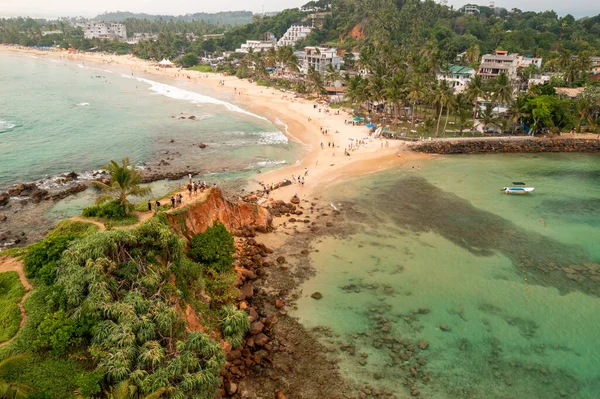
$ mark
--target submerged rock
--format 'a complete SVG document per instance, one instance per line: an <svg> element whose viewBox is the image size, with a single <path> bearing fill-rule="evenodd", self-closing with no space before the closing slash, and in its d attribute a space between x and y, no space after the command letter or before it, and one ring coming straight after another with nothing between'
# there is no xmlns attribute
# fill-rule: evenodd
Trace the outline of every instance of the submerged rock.
<svg viewBox="0 0 600 399"><path fill-rule="evenodd" d="M311 295L311 298L318 300L322 299L323 295L319 292L316 292Z"/></svg>

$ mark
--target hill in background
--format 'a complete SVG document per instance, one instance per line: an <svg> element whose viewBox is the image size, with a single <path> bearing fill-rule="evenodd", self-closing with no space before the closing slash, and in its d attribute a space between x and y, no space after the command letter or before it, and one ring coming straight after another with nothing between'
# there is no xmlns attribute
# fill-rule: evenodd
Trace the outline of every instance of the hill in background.
<svg viewBox="0 0 600 399"><path fill-rule="evenodd" d="M122 22L128 19L137 19L154 21L159 20L188 21L203 21L210 24L229 25L242 25L252 22L253 13L249 11L238 11L211 13L196 13L177 16L165 15L154 15L142 13L137 13L117 11L115 12L108 12L98 15L93 19L97 21L116 22Z"/></svg>

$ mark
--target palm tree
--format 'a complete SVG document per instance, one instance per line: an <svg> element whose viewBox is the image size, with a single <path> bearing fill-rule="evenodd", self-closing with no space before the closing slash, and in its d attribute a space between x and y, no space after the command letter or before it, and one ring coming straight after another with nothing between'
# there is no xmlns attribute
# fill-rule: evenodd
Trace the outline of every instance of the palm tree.
<svg viewBox="0 0 600 399"><path fill-rule="evenodd" d="M476 75L468 82L465 92L466 96L473 102L473 121L477 120L477 110L478 106L477 106L479 98L485 98L487 93L484 87L483 81L480 75Z"/></svg>
<svg viewBox="0 0 600 399"><path fill-rule="evenodd" d="M337 87L335 86L336 82L341 81L342 77L339 71L332 64L328 64L326 68L325 74L327 82L328 82L334 87L336 92L336 97L338 93L337 91ZM338 96L338 100L339 102L339 98Z"/></svg>
<svg viewBox="0 0 600 399"><path fill-rule="evenodd" d="M13 399L19 399L26 398L33 392L33 387L28 385L15 382L8 382L3 379L4 375L13 367L28 360L30 357L27 355L21 354L19 355L15 355L4 359L0 364L0 398Z"/></svg>
<svg viewBox="0 0 600 399"><path fill-rule="evenodd" d="M507 74L503 72L498 75L493 84L493 100L499 105L504 104L508 104L512 100L513 96L513 88L509 78Z"/></svg>
<svg viewBox="0 0 600 399"><path fill-rule="evenodd" d="M594 120L592 113L594 106L594 102L592 98L584 93L584 94L579 95L576 101L576 112L578 121L578 125L577 130L580 134L582 125L585 122L590 125L593 124Z"/></svg>
<svg viewBox="0 0 600 399"><path fill-rule="evenodd" d="M308 70L307 77L310 92L318 94L318 97L320 97L324 89L322 78L320 74L314 67L315 66L310 66Z"/></svg>
<svg viewBox="0 0 600 399"><path fill-rule="evenodd" d="M512 102L509 106L506 112L506 113L509 117L509 120L513 126L512 132L514 133L515 128L519 123L522 117L525 116L522 106L517 99L517 101Z"/></svg>
<svg viewBox="0 0 600 399"><path fill-rule="evenodd" d="M496 125L497 119L493 112L493 105L492 103L488 103L484 109L481 115L481 120L483 123L483 133L485 133L486 128L490 125Z"/></svg>
<svg viewBox="0 0 600 399"><path fill-rule="evenodd" d="M357 75L351 78L350 78L348 82L346 96L350 102L353 108L356 105L362 104L366 98L366 88L368 81L361 76Z"/></svg>
<svg viewBox="0 0 600 399"><path fill-rule="evenodd" d="M384 95L390 102L392 106L392 113L394 117L398 115L397 109L400 104L404 103L405 97L404 87L405 83L405 75L402 70L401 70L385 81Z"/></svg>
<svg viewBox="0 0 600 399"><path fill-rule="evenodd" d="M465 57L469 65L474 65L479 61L480 53L480 47L476 44L472 44L466 51Z"/></svg>
<svg viewBox="0 0 600 399"><path fill-rule="evenodd" d="M422 76L418 74L413 74L410 80L406 89L407 93L407 100L412 104L411 117L412 117L411 126L414 130L415 110L416 106L419 101L423 99L424 93L424 84Z"/></svg>
<svg viewBox="0 0 600 399"><path fill-rule="evenodd" d="M98 181L92 181L93 184L106 194L99 198L99 203L116 197L122 205L128 205L128 201L127 197L131 195L136 196L143 196L148 194L152 191L150 187L141 187L142 179L142 175L140 171L136 170L134 166L130 165L128 158L123 158L121 166L113 160L103 168L109 173L110 179L109 185Z"/></svg>
<svg viewBox="0 0 600 399"><path fill-rule="evenodd" d="M277 53L274 47L272 47L267 50L265 58L265 63L268 68L273 68L276 66L277 60Z"/></svg>
<svg viewBox="0 0 600 399"><path fill-rule="evenodd" d="M436 137L439 132L439 127L443 110L445 106L449 109L448 105L453 97L453 89L449 85L448 81L444 80L440 80L437 85L432 99L434 104L439 106L439 112L437 124L436 129Z"/></svg>

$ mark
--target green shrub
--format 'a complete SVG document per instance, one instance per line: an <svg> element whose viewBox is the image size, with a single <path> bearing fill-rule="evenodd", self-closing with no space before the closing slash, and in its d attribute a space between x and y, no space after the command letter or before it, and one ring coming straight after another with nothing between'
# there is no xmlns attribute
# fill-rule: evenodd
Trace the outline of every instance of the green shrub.
<svg viewBox="0 0 600 399"><path fill-rule="evenodd" d="M234 261L233 254L235 250L233 234L229 232L222 223L215 221L212 227L208 227L205 232L196 235L191 239L189 254L192 259L203 264L208 269L212 269L220 273L224 273L233 270L233 263Z"/></svg>
<svg viewBox="0 0 600 399"><path fill-rule="evenodd" d="M33 344L39 350L49 350L52 355L58 357L66 355L69 348L80 345L82 341L82 337L89 333L93 325L92 319L88 317L77 319L70 319L62 309L52 314L46 315L44 319L37 328L38 333L37 338Z"/></svg>
<svg viewBox="0 0 600 399"><path fill-rule="evenodd" d="M27 253L24 258L24 267L25 273L28 278L33 278L38 279L45 284L50 285L55 281L57 264L63 252L68 246L71 241L76 238L72 234L51 236L35 244L29 246Z"/></svg>
<svg viewBox="0 0 600 399"><path fill-rule="evenodd" d="M250 71L247 67L243 66L239 66L236 71L236 77L240 79L245 79L250 77L251 75Z"/></svg>
<svg viewBox="0 0 600 399"><path fill-rule="evenodd" d="M127 206L121 203L117 200L113 200L115 201L110 201L103 204L96 205L85 208L82 213L84 217L91 217L106 218L110 220L117 220L124 219L127 215Z"/></svg>
<svg viewBox="0 0 600 399"><path fill-rule="evenodd" d="M3 342L13 337L19 329L21 318L20 308L16 305L21 299L25 292L24 288L20 281L17 272L8 272L0 273L0 342Z"/></svg>
<svg viewBox="0 0 600 399"><path fill-rule="evenodd" d="M236 309L234 305L230 304L222 307L219 313L220 318L220 326L222 330L224 338L229 341L234 348L240 346L246 333L250 327L248 320L248 316L245 311Z"/></svg>
<svg viewBox="0 0 600 399"><path fill-rule="evenodd" d="M77 393L84 398L88 398L97 396L102 390L102 386L101 385L104 379L104 370L95 370L89 373L81 373L76 379L76 383L78 387Z"/></svg>
<svg viewBox="0 0 600 399"><path fill-rule="evenodd" d="M238 290L234 286L236 279L236 274L232 271L224 273L219 273L212 269L207 269L205 279L206 293L211 297L211 309L218 309L225 305L233 303L238 298L239 294Z"/></svg>
<svg viewBox="0 0 600 399"><path fill-rule="evenodd" d="M64 236L69 235L75 238L81 237L94 232L98 232L98 227L91 223L78 221L62 220L52 231L47 234L45 238L53 238L59 236Z"/></svg>

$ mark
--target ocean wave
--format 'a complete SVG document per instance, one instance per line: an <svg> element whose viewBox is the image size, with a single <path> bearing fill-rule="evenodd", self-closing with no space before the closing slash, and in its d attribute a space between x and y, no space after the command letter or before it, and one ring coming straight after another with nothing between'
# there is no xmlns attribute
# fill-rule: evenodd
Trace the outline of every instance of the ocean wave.
<svg viewBox="0 0 600 399"><path fill-rule="evenodd" d="M193 104L212 104L224 106L230 111L245 114L262 120L269 121L265 118L247 111L231 103L204 95L186 90L162 83L139 77L131 76L122 73L121 76L129 79L133 79L150 85L150 90L158 94L171 98L187 101Z"/></svg>
<svg viewBox="0 0 600 399"><path fill-rule="evenodd" d="M269 121L265 118L247 111L231 103L204 95L175 87L170 85L139 77L123 74L119 75L128 79L133 79L150 85L150 90L156 93L170 98L183 100L195 104L210 104L221 105L225 107L230 111L245 114L262 120ZM101 71L113 74L114 72L109 70L86 66L78 63L78 67L88 69Z"/></svg>
<svg viewBox="0 0 600 399"><path fill-rule="evenodd" d="M266 145L287 144L289 140L281 131L259 132L254 132L234 131L232 132L228 132L225 134L231 135L248 137L248 140L239 140L225 143L226 145L231 146L257 145Z"/></svg>
<svg viewBox="0 0 600 399"><path fill-rule="evenodd" d="M288 143L288 139L282 132L278 131L276 132L263 132L259 133L260 139L259 137L258 143L262 145L286 144Z"/></svg>
<svg viewBox="0 0 600 399"><path fill-rule="evenodd" d="M48 190L65 188L77 183L81 183L87 181L95 180L102 177L108 177L108 174L104 170L99 169L95 170L91 170L79 173L78 174L77 179L71 180L66 178L67 172L59 175L49 176L34 182L39 188Z"/></svg>
<svg viewBox="0 0 600 399"><path fill-rule="evenodd" d="M290 133L288 125L279 119L276 116L274 121L276 125L279 125L284 127L284 129L286 136L290 137L291 140L296 143L304 145L309 151L311 149L311 145L303 143L303 142Z"/></svg>
<svg viewBox="0 0 600 399"><path fill-rule="evenodd" d="M264 167L266 166L279 165L280 165L288 163L284 160L276 161L270 160L266 160L268 161L260 161L256 163L256 165Z"/></svg>
<svg viewBox="0 0 600 399"><path fill-rule="evenodd" d="M0 133L6 132L13 129L13 128L17 127L17 124L9 121L7 120L0 120Z"/></svg>
<svg viewBox="0 0 600 399"><path fill-rule="evenodd" d="M82 102L77 104L79 106L88 106L91 104L86 102Z"/></svg>

